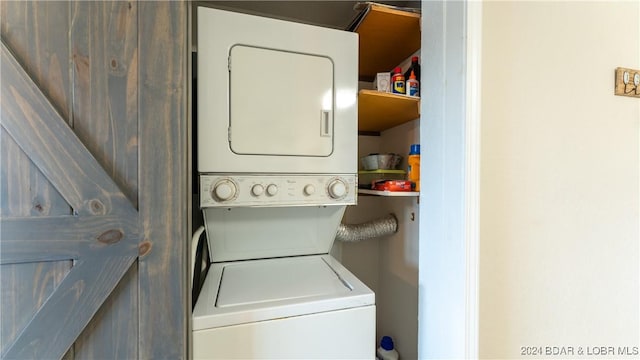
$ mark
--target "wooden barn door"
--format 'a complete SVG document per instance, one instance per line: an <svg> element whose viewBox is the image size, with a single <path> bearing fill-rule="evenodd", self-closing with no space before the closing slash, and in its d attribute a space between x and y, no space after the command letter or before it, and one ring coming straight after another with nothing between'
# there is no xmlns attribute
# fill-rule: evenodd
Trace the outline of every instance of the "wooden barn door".
<svg viewBox="0 0 640 360"><path fill-rule="evenodd" d="M187 350L187 252L189 191L186 94L187 28L187 4L183 2L63 1L1 1L0 6L1 53L0 148L0 354L3 359L82 359L185 358Z"/></svg>

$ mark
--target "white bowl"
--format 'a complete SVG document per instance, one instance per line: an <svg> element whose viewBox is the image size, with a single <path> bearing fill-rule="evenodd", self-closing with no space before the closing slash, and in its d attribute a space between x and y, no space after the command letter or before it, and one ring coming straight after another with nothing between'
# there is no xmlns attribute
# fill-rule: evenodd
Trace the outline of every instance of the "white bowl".
<svg viewBox="0 0 640 360"><path fill-rule="evenodd" d="M361 164L364 170L386 170L395 169L399 166L402 159L401 155L393 154L371 154L360 159Z"/></svg>

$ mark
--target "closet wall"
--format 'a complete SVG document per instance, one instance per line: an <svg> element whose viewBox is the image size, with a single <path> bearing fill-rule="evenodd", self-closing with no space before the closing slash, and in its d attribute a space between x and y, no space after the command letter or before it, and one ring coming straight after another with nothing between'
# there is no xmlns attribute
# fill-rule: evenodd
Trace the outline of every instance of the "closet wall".
<svg viewBox="0 0 640 360"><path fill-rule="evenodd" d="M358 205L348 208L343 221L347 223L359 223L372 220L393 212L398 219L399 227L396 234L375 239L364 240L358 243L335 243L333 252L343 264L376 293L377 319L377 334L378 340L385 335L391 336L398 351L403 358L414 359L418 357L417 349L418 329L418 256L419 236L418 232L419 212L419 197L390 197L359 195ZM378 136L359 136L359 157L372 153L395 153L402 154L404 158L401 168L406 168L406 155L411 144L419 143L419 119L412 121L383 132Z"/></svg>

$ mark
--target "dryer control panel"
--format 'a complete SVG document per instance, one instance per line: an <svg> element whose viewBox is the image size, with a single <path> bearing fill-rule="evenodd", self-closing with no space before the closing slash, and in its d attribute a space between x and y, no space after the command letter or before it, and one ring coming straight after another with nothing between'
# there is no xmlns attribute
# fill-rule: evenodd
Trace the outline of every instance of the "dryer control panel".
<svg viewBox="0 0 640 360"><path fill-rule="evenodd" d="M301 174L281 175L258 174L254 175L220 174L200 174L200 207L263 207L337 205L356 205L357 175L351 174L329 175Z"/></svg>

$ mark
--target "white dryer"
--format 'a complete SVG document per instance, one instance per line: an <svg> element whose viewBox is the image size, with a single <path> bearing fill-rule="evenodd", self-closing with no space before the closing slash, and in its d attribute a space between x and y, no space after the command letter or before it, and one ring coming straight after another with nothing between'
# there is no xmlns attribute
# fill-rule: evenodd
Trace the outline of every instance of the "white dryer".
<svg viewBox="0 0 640 360"><path fill-rule="evenodd" d="M202 7L198 7L197 17L198 41L197 47L198 107L197 131L198 151L198 171L202 173L302 173L357 174L357 106L358 74L358 35L354 33Z"/></svg>
<svg viewBox="0 0 640 360"><path fill-rule="evenodd" d="M203 212L211 265L193 312L193 357L211 359L373 359L375 355L375 294L329 254L346 206L355 204L357 199L357 35L353 33L199 7L198 12L198 161L200 206Z"/></svg>

